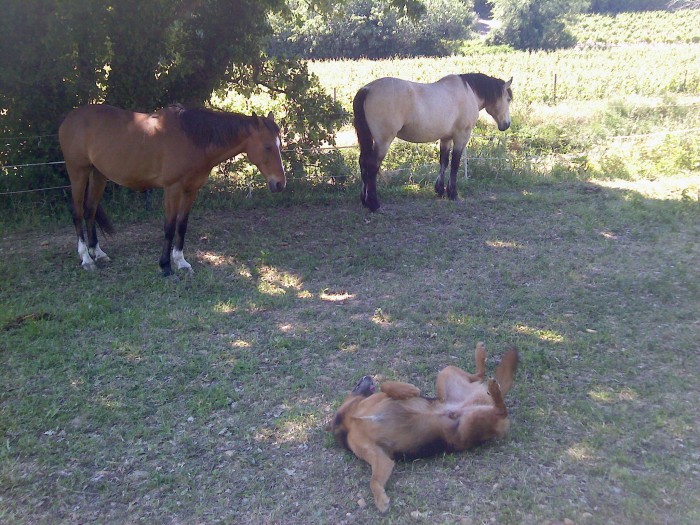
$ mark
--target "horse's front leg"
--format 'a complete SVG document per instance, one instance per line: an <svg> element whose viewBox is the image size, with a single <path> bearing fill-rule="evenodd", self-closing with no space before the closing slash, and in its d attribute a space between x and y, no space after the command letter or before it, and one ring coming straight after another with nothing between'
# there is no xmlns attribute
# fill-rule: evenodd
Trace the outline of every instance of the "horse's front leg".
<svg viewBox="0 0 700 525"><path fill-rule="evenodd" d="M171 251L176 230L177 214L179 203L180 194L171 187L167 187L164 192L164 241L161 256L159 262L164 278L173 274L171 263Z"/></svg>
<svg viewBox="0 0 700 525"><path fill-rule="evenodd" d="M457 173L459 169L462 154L469 139L470 132L468 132L466 138L461 140L455 137L453 147L450 168L450 177L447 189L447 195L450 199L454 200L458 198L457 183Z"/></svg>
<svg viewBox="0 0 700 525"><path fill-rule="evenodd" d="M435 183L435 192L439 197L443 197L445 189L444 184L444 175L449 162L449 156L451 144L451 139L445 139L440 141L440 171Z"/></svg>
<svg viewBox="0 0 700 525"><path fill-rule="evenodd" d="M189 262L185 260L183 252L185 235L187 229L188 217L188 213L185 213L184 216L179 216L176 225L176 237L175 244L172 250L172 258L177 270L185 270L190 273L194 273Z"/></svg>
<svg viewBox="0 0 700 525"><path fill-rule="evenodd" d="M177 217L176 226L176 233L175 244L172 253L172 259L178 270L184 270L193 273L190 263L185 260L183 253L186 232L187 230L189 214L196 198L197 190L193 190L184 192L180 199L180 204Z"/></svg>
<svg viewBox="0 0 700 525"><path fill-rule="evenodd" d="M447 189L447 195L451 200L455 200L458 196L457 185L457 173L459 168L462 152L462 148L458 149L455 145L452 154L450 170L450 177Z"/></svg>

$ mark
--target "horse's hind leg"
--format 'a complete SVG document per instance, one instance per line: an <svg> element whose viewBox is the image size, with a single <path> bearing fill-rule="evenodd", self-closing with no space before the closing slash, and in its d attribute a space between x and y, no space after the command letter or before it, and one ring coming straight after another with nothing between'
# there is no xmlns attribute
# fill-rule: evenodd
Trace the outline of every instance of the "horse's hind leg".
<svg viewBox="0 0 700 525"><path fill-rule="evenodd" d="M85 201L84 208L88 238L88 253L95 262L108 262L111 260L104 251L102 251L99 245L96 228L96 214L106 186L106 179L103 174L96 169L93 169L89 179L87 197Z"/></svg>
<svg viewBox="0 0 700 525"><path fill-rule="evenodd" d="M361 151L359 161L362 181L361 196L361 201L364 206L369 208L373 212L377 210L380 206L376 192L376 180L380 164L375 146L370 151Z"/></svg>
<svg viewBox="0 0 700 525"><path fill-rule="evenodd" d="M392 142L395 137L390 137L389 139L375 140L373 149L361 156L360 163L363 183L362 188L361 199L364 206L368 207L374 213L380 206L378 199L376 185L378 172Z"/></svg>
<svg viewBox="0 0 700 525"><path fill-rule="evenodd" d="M89 253L88 247L86 243L85 231L83 227L85 195L91 168L90 166L84 167L79 167L66 162L66 168L68 172L71 183L72 205L72 217L76 232L78 243L78 254L81 260L81 266L86 270L91 271L96 269L95 264Z"/></svg>
<svg viewBox="0 0 700 525"><path fill-rule="evenodd" d="M440 141L440 170L439 175L435 182L435 192L439 197L443 197L445 189L444 184L444 175L449 162L449 156L452 139L444 139Z"/></svg>

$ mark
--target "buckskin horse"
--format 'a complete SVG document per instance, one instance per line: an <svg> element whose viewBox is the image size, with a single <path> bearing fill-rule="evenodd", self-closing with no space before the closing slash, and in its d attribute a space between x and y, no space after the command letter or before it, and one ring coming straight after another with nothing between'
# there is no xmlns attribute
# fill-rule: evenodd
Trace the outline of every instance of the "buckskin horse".
<svg viewBox="0 0 700 525"><path fill-rule="evenodd" d="M150 114L137 113L106 105L86 105L73 110L66 116L59 129L59 139L71 185L72 199L72 215L78 239L78 251L82 267L88 270L96 270L96 261L109 261L107 254L101 250L97 237L96 222L107 234L115 231L100 202L108 179L120 185L139 191L155 188L164 188L165 238L159 264L165 276L172 275L171 255L177 270L192 271L191 265L184 259L183 250L189 214L199 190L206 183L213 166L244 152L266 179L269 191L278 192L285 188L286 178L281 159L280 130L271 113L266 117L201 109L187 109L180 105L172 105Z"/></svg>
<svg viewBox="0 0 700 525"><path fill-rule="evenodd" d="M449 182L447 188L447 196L451 199L457 199L456 176L462 153L468 141L481 109L486 109L496 122L500 131L505 131L510 125L509 105L512 99L511 80L506 81L478 73L470 73L458 75L448 75L433 83L419 83L388 77L378 79L362 87L357 93L353 101L354 123L360 147L359 161L362 179L361 202L373 212L380 208L376 188L377 174L392 142L397 137L409 142L420 143L440 141L440 172L435 184L435 191L441 198L445 192L444 177L450 158L450 147L452 151Z"/></svg>

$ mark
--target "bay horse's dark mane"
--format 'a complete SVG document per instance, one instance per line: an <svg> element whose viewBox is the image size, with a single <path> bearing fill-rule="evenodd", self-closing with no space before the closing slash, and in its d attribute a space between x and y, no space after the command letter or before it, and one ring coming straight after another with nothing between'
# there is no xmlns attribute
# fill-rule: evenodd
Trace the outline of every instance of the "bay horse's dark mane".
<svg viewBox="0 0 700 525"><path fill-rule="evenodd" d="M177 114L182 129L186 135L197 147L204 148L211 146L220 147L225 146L236 140L240 133L250 129L257 121L257 116L244 115L239 113L219 111L202 108L186 108L180 104L175 104L168 107L169 110ZM279 134L280 129L271 119L263 119L268 130L275 134Z"/></svg>
<svg viewBox="0 0 700 525"><path fill-rule="evenodd" d="M491 104L497 101L502 95L505 81L480 73L469 73L459 75L465 83L469 85L487 104ZM509 96L513 97L510 86L507 91Z"/></svg>

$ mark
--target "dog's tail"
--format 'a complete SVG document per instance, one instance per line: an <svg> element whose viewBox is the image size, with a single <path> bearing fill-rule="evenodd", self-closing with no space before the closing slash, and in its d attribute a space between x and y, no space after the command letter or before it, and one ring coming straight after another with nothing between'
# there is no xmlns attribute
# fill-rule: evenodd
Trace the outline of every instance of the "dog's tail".
<svg viewBox="0 0 700 525"><path fill-rule="evenodd" d="M516 348L513 345L503 356L500 363L497 367L495 373L502 395L505 396L511 388L516 369L519 361L519 354Z"/></svg>

